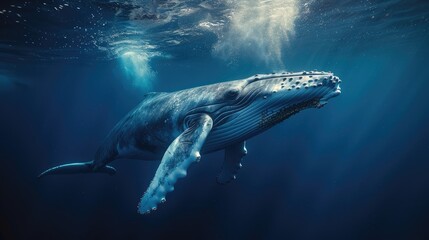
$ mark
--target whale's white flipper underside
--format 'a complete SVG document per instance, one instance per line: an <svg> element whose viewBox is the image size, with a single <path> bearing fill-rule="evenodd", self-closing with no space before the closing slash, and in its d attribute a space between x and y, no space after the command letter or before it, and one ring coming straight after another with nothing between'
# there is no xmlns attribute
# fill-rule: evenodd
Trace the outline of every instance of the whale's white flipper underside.
<svg viewBox="0 0 429 240"><path fill-rule="evenodd" d="M230 146L225 149L225 156L221 171L217 178L217 182L220 184L226 184L235 179L239 169L240 169L242 165L241 162L244 157L247 153L247 150L245 146L245 141L243 141Z"/></svg>
<svg viewBox="0 0 429 240"><path fill-rule="evenodd" d="M170 144L164 155L152 181L147 190L141 199L137 209L140 214L148 213L152 210L156 210L158 203L165 202L166 193L174 190L174 185L178 178L182 178L186 176L189 165L195 161L199 161L201 157L199 153L212 127L213 123L211 117L206 114L202 114L199 118L195 118L189 125L190 126Z"/></svg>

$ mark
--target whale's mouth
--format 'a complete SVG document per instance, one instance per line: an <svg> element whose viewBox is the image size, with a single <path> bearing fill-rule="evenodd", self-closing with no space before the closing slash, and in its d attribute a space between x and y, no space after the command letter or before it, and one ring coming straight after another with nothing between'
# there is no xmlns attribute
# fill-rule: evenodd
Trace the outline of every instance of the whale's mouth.
<svg viewBox="0 0 429 240"><path fill-rule="evenodd" d="M319 100L318 104L315 106L318 108L320 108L327 104L328 100L341 94L341 88L338 83L335 86L333 91L327 94Z"/></svg>

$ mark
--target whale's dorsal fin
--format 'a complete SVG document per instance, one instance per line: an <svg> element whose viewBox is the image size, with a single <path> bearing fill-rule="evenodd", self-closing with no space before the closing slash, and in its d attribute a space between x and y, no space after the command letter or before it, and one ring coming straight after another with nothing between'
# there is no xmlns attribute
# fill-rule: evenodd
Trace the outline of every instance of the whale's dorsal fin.
<svg viewBox="0 0 429 240"><path fill-rule="evenodd" d="M150 92L146 93L142 96L144 100L156 97L167 93L165 92Z"/></svg>
<svg viewBox="0 0 429 240"><path fill-rule="evenodd" d="M211 118L206 114L202 114L199 118L195 118L189 125L191 125L171 143L167 149L156 172L154 177L147 190L141 199L137 209L140 214L148 213L152 210L156 210L158 202L164 202L166 193L174 190L174 185L178 178L186 177L187 169L191 163L200 159L200 154L199 152L204 143L207 136L212 128L213 122Z"/></svg>
<svg viewBox="0 0 429 240"><path fill-rule="evenodd" d="M247 153L247 150L245 145L245 141L243 141L230 146L225 149L225 156L221 171L217 178L217 182L220 184L225 184L236 178L236 175L238 171L241 167L241 162L244 157Z"/></svg>

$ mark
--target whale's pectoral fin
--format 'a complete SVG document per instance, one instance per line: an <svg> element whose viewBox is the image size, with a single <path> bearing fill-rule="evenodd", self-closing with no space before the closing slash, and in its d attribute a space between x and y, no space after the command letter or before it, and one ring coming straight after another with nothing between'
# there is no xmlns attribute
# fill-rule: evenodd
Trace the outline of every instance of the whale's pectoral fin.
<svg viewBox="0 0 429 240"><path fill-rule="evenodd" d="M243 141L230 146L225 149L225 156L221 171L217 178L217 182L220 184L225 184L236 178L236 174L237 174L242 165L241 162L244 157L247 153L247 150L245 146L245 141Z"/></svg>
<svg viewBox="0 0 429 240"><path fill-rule="evenodd" d="M204 114L199 117L194 119L189 125L190 125L187 129L172 142L166 151L156 172L154 177L147 190L141 199L137 209L140 214L148 213L152 210L156 210L158 202L164 202L166 193L174 190L174 185L178 178L186 177L187 169L191 163L200 159L200 154L199 152L203 145L207 136L212 128L213 122L211 118L206 114Z"/></svg>

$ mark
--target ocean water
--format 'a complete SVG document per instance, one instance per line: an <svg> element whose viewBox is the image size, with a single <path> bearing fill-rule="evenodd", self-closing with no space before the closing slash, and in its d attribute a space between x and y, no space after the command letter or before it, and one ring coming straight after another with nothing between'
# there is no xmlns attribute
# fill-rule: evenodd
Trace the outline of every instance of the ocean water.
<svg viewBox="0 0 429 240"><path fill-rule="evenodd" d="M185 1L179 0L79 1L1 1L0 9L0 239L429 239L429 205L429 78L427 74L429 50L429 2L414 0L361 1L303 0L243 0ZM218 82L244 78L261 72L315 70L331 71L341 78L342 94L320 109L305 110L247 142L248 153L236 180L224 186L218 185L215 180L223 160L223 151L204 155L200 163L190 167L187 177L178 181L167 202L150 215L137 214L137 203L155 173L159 162L120 160L111 163L118 171L116 175L88 174L53 176L38 180L37 175L47 168L64 163L89 161L110 129L149 92L178 90Z"/></svg>

